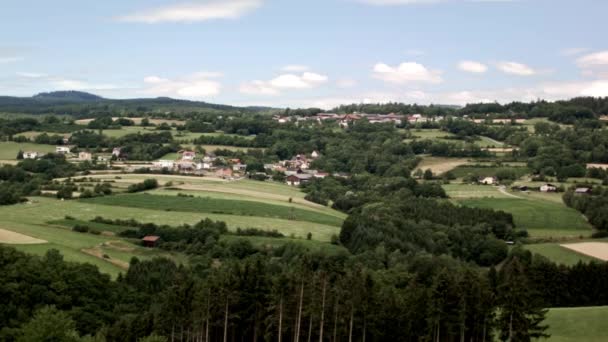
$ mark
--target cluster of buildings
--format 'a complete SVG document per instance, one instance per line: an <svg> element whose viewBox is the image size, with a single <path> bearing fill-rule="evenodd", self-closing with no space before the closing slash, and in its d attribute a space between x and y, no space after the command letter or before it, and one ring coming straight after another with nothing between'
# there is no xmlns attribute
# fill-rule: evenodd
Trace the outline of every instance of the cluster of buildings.
<svg viewBox="0 0 608 342"><path fill-rule="evenodd" d="M421 114L405 115L390 113L392 114L372 114L358 113L348 114L326 113L320 113L313 116L275 116L273 119L279 123L315 121L321 123L328 121L334 122L338 122L341 127L347 127L355 121L366 119L371 123L392 123L396 125L401 125L406 122L412 124L430 122L435 122L443 120L443 117L439 116L435 117L426 117Z"/></svg>
<svg viewBox="0 0 608 342"><path fill-rule="evenodd" d="M247 165L242 163L240 159L229 159L215 156L213 153L208 153L202 156L198 156L196 152L185 150L177 152L179 156L177 160L158 160L152 163L152 169L159 170L167 170L178 173L198 175L208 175L213 174L218 177L226 179L231 179L242 176L246 173Z"/></svg>
<svg viewBox="0 0 608 342"><path fill-rule="evenodd" d="M91 152L85 151L73 152L75 146L69 145L55 146L55 153L66 156L67 159L71 161L81 162L86 161L91 161L95 160L99 162L109 162L113 156L120 157L121 149L119 148L114 148L111 154L107 153L102 153L94 154ZM27 151L23 152L23 159L37 159L43 157L44 153L33 151Z"/></svg>

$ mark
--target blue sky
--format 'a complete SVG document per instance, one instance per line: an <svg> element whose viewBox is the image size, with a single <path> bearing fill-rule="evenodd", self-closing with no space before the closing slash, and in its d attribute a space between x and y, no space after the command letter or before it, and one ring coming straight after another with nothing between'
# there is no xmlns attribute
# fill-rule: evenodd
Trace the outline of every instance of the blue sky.
<svg viewBox="0 0 608 342"><path fill-rule="evenodd" d="M76 89L116 98L166 96L238 105L313 106L329 108L340 103L400 101L422 103L462 104L469 102L547 99L551 100L584 95L608 97L608 20L608 1L598 0L288 0L109 0L97 2L74 0L3 0L0 15L0 95L28 96L43 91Z"/></svg>

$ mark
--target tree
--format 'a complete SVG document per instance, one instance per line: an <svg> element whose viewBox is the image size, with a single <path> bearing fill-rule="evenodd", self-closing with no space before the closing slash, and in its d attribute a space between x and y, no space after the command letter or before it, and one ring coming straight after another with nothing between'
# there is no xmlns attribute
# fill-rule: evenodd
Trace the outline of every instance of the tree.
<svg viewBox="0 0 608 342"><path fill-rule="evenodd" d="M533 339L550 337L545 332L548 326L540 324L544 321L547 310L543 308L539 301L539 297L534 294L530 283L525 273L524 265L520 262L518 258L514 257L505 265L501 271L501 279L498 289L498 301L500 312L498 319L498 327L500 331L500 339L503 341L516 342L527 342Z"/></svg>
<svg viewBox="0 0 608 342"><path fill-rule="evenodd" d="M144 338L139 339L138 342L166 342L168 341L167 338L161 336L155 335L157 334L153 334L149 336Z"/></svg>
<svg viewBox="0 0 608 342"><path fill-rule="evenodd" d="M28 322L24 324L20 330L21 335L16 342L75 342L79 341L79 337L76 331L74 322L67 313L58 310L53 306L46 306L35 313L33 318Z"/></svg>
<svg viewBox="0 0 608 342"><path fill-rule="evenodd" d="M428 169L424 171L423 179L426 180L432 180L433 178L433 173L431 169Z"/></svg>

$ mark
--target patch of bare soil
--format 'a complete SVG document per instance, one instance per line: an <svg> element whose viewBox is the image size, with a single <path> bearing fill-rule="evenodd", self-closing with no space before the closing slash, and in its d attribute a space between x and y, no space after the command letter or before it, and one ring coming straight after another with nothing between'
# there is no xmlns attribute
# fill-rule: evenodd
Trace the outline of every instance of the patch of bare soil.
<svg viewBox="0 0 608 342"><path fill-rule="evenodd" d="M562 244L561 246L582 254L596 258L604 261L608 261L608 243L596 242L585 242L581 243L567 244Z"/></svg>

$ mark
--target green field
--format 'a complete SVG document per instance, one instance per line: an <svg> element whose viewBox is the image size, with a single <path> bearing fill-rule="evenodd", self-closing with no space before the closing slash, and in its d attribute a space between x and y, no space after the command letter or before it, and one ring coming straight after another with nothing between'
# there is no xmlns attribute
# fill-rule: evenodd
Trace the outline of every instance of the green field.
<svg viewBox="0 0 608 342"><path fill-rule="evenodd" d="M0 160L16 160L19 151L32 151L42 153L51 153L55 152L55 146L31 143L2 142L0 142Z"/></svg>
<svg viewBox="0 0 608 342"><path fill-rule="evenodd" d="M451 184L446 184L442 185L447 194L450 198L457 199L485 198L509 198L511 197L498 190L498 188L493 186L482 185L468 184L463 184L453 183Z"/></svg>
<svg viewBox="0 0 608 342"><path fill-rule="evenodd" d="M169 196L146 194L126 194L122 195L108 196L81 200L81 202L95 204L156 210L165 211L207 213L241 216L249 216L284 219L287 220L311 222L326 225L341 226L342 220L336 217L291 206L276 205L253 201L204 197L187 197Z"/></svg>
<svg viewBox="0 0 608 342"><path fill-rule="evenodd" d="M479 136L479 140L475 140L474 144L478 146L483 148L486 147L493 147L500 148L505 147L504 143L485 136Z"/></svg>
<svg viewBox="0 0 608 342"><path fill-rule="evenodd" d="M587 236L593 233L589 225L579 212L560 203L533 198L496 198L494 199L468 199L458 200L458 203L466 206L486 208L505 211L513 214L516 226L521 229L526 229L532 237L570 237Z"/></svg>
<svg viewBox="0 0 608 342"><path fill-rule="evenodd" d="M532 252L532 253L541 255L558 264L571 265L577 264L579 262L599 261L597 259L581 254L575 252L569 249L562 247L557 243L544 243L540 244L535 244L525 245L524 248Z"/></svg>
<svg viewBox="0 0 608 342"><path fill-rule="evenodd" d="M551 335L548 341L555 342L602 342L608 340L608 333L606 330L606 326L608 314L608 307L580 307L576 308L558 308L550 309L544 323L550 325L547 333ZM539 341L547 341L546 339L538 340Z"/></svg>
<svg viewBox="0 0 608 342"><path fill-rule="evenodd" d="M421 129L417 130L412 130L410 131L413 137L413 138L420 139L428 139L432 140L437 139L444 139L447 137L454 136L451 133L437 129Z"/></svg>
<svg viewBox="0 0 608 342"><path fill-rule="evenodd" d="M501 166L463 165L459 166L452 170L452 174L459 179L468 175L474 175L478 177L492 177L496 176L498 172L505 171L513 171L518 178L530 173L530 170L526 167Z"/></svg>

